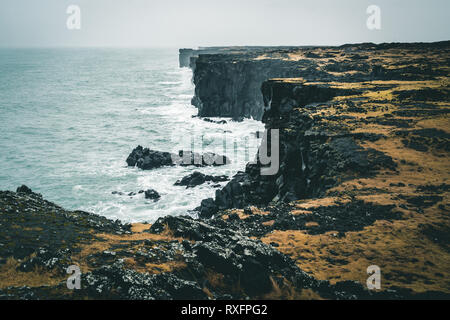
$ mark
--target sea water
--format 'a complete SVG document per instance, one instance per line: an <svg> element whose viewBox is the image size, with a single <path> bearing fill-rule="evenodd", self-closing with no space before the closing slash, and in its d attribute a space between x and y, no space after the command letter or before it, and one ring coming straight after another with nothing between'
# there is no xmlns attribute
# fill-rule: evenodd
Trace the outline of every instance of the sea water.
<svg viewBox="0 0 450 320"><path fill-rule="evenodd" d="M47 49L0 49L0 190L15 190L20 184L25 184L48 199L70 210L83 210L126 222L153 221L162 216L189 214L203 199L214 196L217 186L206 184L190 189L173 185L177 180L197 170L206 174L231 176L244 169L247 162L253 160L258 144L255 133L263 130L263 123L249 119L239 122L228 121L224 124L210 123L196 117L197 109L189 103L194 93L191 69L178 67L178 49L113 49L109 48ZM198 152L212 151L230 157L232 164L220 167L166 167L148 171L127 167L125 160L131 151L139 145L160 151L192 150ZM154 202L147 199L137 191L153 188L161 194L161 200ZM131 193L139 193L133 196L127 196Z"/></svg>

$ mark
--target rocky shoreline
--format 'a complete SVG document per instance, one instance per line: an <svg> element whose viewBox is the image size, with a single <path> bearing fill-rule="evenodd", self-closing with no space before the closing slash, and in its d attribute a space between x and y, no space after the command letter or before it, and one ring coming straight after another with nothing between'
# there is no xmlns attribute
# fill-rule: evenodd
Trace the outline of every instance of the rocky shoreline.
<svg viewBox="0 0 450 320"><path fill-rule="evenodd" d="M205 199L197 210L200 218L167 216L151 224L125 224L85 212L64 210L23 185L16 192L2 191L0 197L0 299L407 299L450 299L448 233L450 229L449 212L449 100L448 77L450 42L426 44L366 44L310 48L269 48L253 47L180 49L180 66L193 68L195 89L194 105L198 107L200 117L251 117L262 120L267 130L278 129L280 133L280 168L274 176L260 175L261 163L249 164L217 192L214 199ZM146 170L177 164L170 153L151 150L139 146L128 156L127 165ZM207 176L199 172L178 181L181 186L194 187L201 183L226 181L228 177ZM382 290L367 290L367 266L378 265L382 273ZM66 269L73 264L81 268L81 290L68 290ZM192 165L199 167L212 164L201 156L182 151L178 156L187 155ZM212 154L206 157L221 158L225 164L228 158Z"/></svg>
<svg viewBox="0 0 450 320"><path fill-rule="evenodd" d="M150 225L141 224L127 225L88 213L67 211L44 199L30 190L26 192L0 192L0 203L2 208L1 225L7 223L17 227L2 231L0 251L1 257L9 257L0 263L2 283L0 299L187 299L216 299L299 298L360 299L413 298L441 298L446 296L438 292L431 292L415 295L409 290L401 289L378 292L370 292L358 283L349 281L332 284L327 281L318 280L304 272L288 257L271 246L247 236L237 224L231 229L227 222L220 218L207 221L195 220L190 217L165 217ZM73 264L81 267L81 290L71 290L66 287L66 269Z"/></svg>

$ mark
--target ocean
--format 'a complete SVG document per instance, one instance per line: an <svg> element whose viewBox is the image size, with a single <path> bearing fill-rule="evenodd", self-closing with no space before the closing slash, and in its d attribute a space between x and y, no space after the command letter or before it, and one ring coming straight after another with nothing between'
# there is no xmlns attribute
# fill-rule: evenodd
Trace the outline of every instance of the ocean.
<svg viewBox="0 0 450 320"><path fill-rule="evenodd" d="M177 180L195 171L207 174L232 176L253 159L259 143L255 133L265 129L261 122L249 119L239 122L228 121L224 124L211 123L195 117L198 110L189 103L194 93L191 69L178 67L178 49L118 49L84 48L80 49L0 49L0 190L14 190L23 183L46 199L71 210L83 210L126 222L153 222L161 216L192 214L190 210L198 206L202 199L214 196L217 186L206 184L190 189L173 185ZM192 150L196 152L213 152L228 156L233 163L222 167L166 167L148 171L127 167L125 160L131 151L139 145L160 151ZM143 194L127 195L152 188L161 193L161 199L156 202L145 199Z"/></svg>

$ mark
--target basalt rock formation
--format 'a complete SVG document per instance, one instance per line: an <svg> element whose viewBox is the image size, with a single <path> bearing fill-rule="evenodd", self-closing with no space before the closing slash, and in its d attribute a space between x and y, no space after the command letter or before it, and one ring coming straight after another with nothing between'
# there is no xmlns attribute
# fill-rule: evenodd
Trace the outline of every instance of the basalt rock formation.
<svg viewBox="0 0 450 320"><path fill-rule="evenodd" d="M261 119L264 111L262 98L260 92L261 83L265 80L275 77L293 77L299 75L295 63L289 63L279 60L274 61L270 60L261 61L250 59L242 59L242 54L235 55L202 55L197 59L193 79L195 86L195 95L191 103L199 109L199 116L206 117L229 117L233 118L246 117L252 117L256 119Z"/></svg>
<svg viewBox="0 0 450 320"><path fill-rule="evenodd" d="M149 170L165 166L173 166L177 165L184 166L194 166L198 167L209 166L222 166L231 163L231 160L225 156L221 156L213 153L200 154L188 151L179 151L178 154L174 154L167 152L154 151L147 148L143 148L142 146L138 146L131 152L126 161L128 166L135 167L145 170Z"/></svg>
<svg viewBox="0 0 450 320"><path fill-rule="evenodd" d="M0 203L2 210L0 221L2 225L12 225L16 228L5 228L0 234L0 299L130 299L134 300L173 299L201 299L304 298L319 297L331 299L358 299L443 297L436 291L414 296L410 290L399 289L386 292L371 292L358 283L348 281L332 284L328 281L318 280L304 272L287 256L272 246L251 238L235 228L228 228L228 224L223 218L206 221L195 220L190 217L171 217L161 218L152 225L143 224L125 225L88 213L67 211L33 193L0 192ZM67 267L76 265L80 268L80 289L67 288Z"/></svg>
<svg viewBox="0 0 450 320"><path fill-rule="evenodd" d="M186 188L192 188L207 182L215 182L213 183L223 182L229 180L229 177L224 175L220 176L216 176L206 175L196 171L189 175L184 177L176 182L175 185L178 186L186 186Z"/></svg>
<svg viewBox="0 0 450 320"><path fill-rule="evenodd" d="M376 141L380 139L380 135L368 133L361 133L353 134L342 124L333 125L325 118L313 114L322 108L329 108L326 102L336 98L341 99L347 96L354 96L362 93L355 90L345 89L334 87L324 84L308 84L299 79L298 83L294 81L272 80L263 83L262 90L265 102L270 105L264 116L263 121L269 130L274 129L280 129L280 147L279 151L280 167L277 174L268 176L261 175L261 164L248 164L244 173L238 173L226 187L216 192L216 202L218 209L243 208L248 205L266 205L273 201L280 201L287 202L300 199L322 196L324 192L343 180L358 177L369 177L381 169L396 171L396 164L391 157L377 150L370 148L364 149L355 141Z"/></svg>
<svg viewBox="0 0 450 320"><path fill-rule="evenodd" d="M144 192L144 194L146 199L155 200L153 201L158 201L161 197L159 193L155 190L153 189L149 189Z"/></svg>
<svg viewBox="0 0 450 320"><path fill-rule="evenodd" d="M190 65L194 72L193 79L195 86L195 94L191 103L199 109L199 116L206 117L250 117L260 120L264 113L264 105L260 90L261 85L264 81L274 78L280 78L301 77L308 81L343 81L347 82L358 81L389 80L424 80L436 76L447 76L446 71L438 67L436 62L420 60L427 57L420 57L416 60L419 64L400 65L395 61L386 61L382 56L384 51L393 50L439 50L448 46L447 42L427 44L384 44L380 45L368 44L316 48L306 47L282 47L276 48L246 47L206 51L202 50L192 52Z"/></svg>
<svg viewBox="0 0 450 320"><path fill-rule="evenodd" d="M295 53L299 63L316 63L322 79L314 79L314 73L302 73L302 78L270 79L261 84L262 97L266 110L262 118L267 130L279 129L280 141L279 155L280 165L277 173L269 176L261 175L262 164L248 164L244 172L240 172L222 189L216 191L215 199L205 199L198 209L200 217L226 220L228 225L273 246L297 261L297 265L320 278L332 281L353 280L364 283L366 267L377 264L384 272L384 288L403 287L418 292L429 290L450 292L445 265L449 255L444 234L449 227L448 213L449 131L449 100L448 77L450 42L430 44L345 45L339 48L322 48L299 50Z"/></svg>
<svg viewBox="0 0 450 320"><path fill-rule="evenodd" d="M259 53L257 52L263 53L269 50L273 51L278 50L282 50L291 49L295 47L272 47L250 46L238 46L224 47L218 46L216 47L200 47L196 49L185 48L179 49L179 63L180 67L188 67L195 71L196 62L200 55L225 54L238 54ZM294 48L300 48L299 46Z"/></svg>

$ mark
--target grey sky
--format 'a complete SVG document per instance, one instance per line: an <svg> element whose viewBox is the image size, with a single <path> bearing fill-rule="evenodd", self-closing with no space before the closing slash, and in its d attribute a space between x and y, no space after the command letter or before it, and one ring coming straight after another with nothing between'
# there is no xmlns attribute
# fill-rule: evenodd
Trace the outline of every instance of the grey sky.
<svg viewBox="0 0 450 320"><path fill-rule="evenodd" d="M219 45L333 45L358 42L429 41L449 40L450 21L449 17L450 1L445 0L252 0L53 0L0 0L0 46L152 46L189 47ZM371 31L366 28L367 15L365 10L371 3L381 7L382 30ZM77 4L81 9L81 30L69 31L66 27L67 14L66 9L71 4Z"/></svg>

